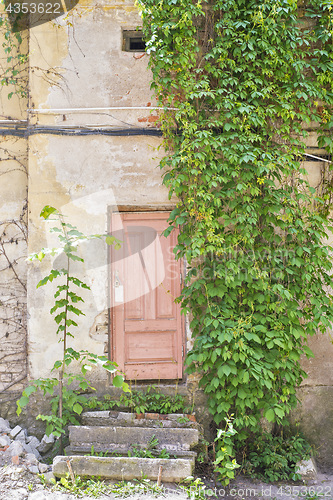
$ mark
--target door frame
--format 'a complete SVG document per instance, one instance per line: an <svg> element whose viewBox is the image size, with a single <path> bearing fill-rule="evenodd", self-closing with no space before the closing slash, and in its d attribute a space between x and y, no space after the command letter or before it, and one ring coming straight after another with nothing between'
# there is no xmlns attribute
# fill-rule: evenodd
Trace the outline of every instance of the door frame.
<svg viewBox="0 0 333 500"><path fill-rule="evenodd" d="M111 245L108 249L108 305L108 358L110 361L114 361L115 344L114 340L115 320L115 314L114 307L112 307L113 301L114 286L112 268L111 263L112 248ZM112 217L116 214L125 214L138 213L151 214L160 212L169 213L175 208L175 205L153 206L118 206L109 208L108 215L108 234L112 232ZM168 383L178 381L185 381L184 361L186 354L186 317L179 311L180 317L181 333L180 331L181 341L181 348L180 357L182 364L182 378L172 379L167 379L163 380L163 383ZM186 265L184 259L181 259L180 265L181 275L180 287L182 288L186 274ZM148 379L146 380L138 380L137 383L144 384L148 382ZM108 378L110 385L112 380L113 376L109 374ZM155 382L160 380L158 379L149 379ZM180 304L175 305L180 308Z"/></svg>

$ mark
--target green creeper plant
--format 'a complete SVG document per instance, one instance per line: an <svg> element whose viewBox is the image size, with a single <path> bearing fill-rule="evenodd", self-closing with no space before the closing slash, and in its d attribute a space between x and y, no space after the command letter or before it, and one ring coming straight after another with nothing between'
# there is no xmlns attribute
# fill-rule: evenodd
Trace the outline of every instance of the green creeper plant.
<svg viewBox="0 0 333 500"><path fill-rule="evenodd" d="M201 375L200 385L208 396L208 406L218 427L234 413L234 425L238 432L231 438L235 450L246 449L246 443L261 434L261 418L286 426L289 413L297 404L297 388L306 375L300 364L301 356L312 356L306 337L328 330L333 319L331 246L327 242L327 236L332 229L330 213L332 190L332 172L330 160L333 149L332 127L333 123L333 0L222 0L209 1L167 0L137 0L142 16L157 102L165 109L161 119L166 153L160 164L164 172L164 183L179 200L170 217L166 236L176 227L181 228L176 249L177 256L186 258L189 270L180 299L184 313L190 313L194 345L186 360L188 373L197 372ZM327 162L319 165L321 181L315 188L309 184L303 162L306 157L306 139L310 130L317 134L318 147L324 149Z"/></svg>
<svg viewBox="0 0 333 500"><path fill-rule="evenodd" d="M69 338L74 338L73 329L79 325L74 318L85 314L78 306L85 300L79 295L80 289L91 290L88 285L73 275L70 265L74 262L84 262L83 258L78 255L79 243L102 237L108 245L114 245L118 249L122 243L113 236L97 234L86 236L74 226L67 222L62 214L55 208L48 205L42 209L41 216L48 221L56 221L58 225L50 229L50 233L56 233L60 243L59 248L43 248L38 252L30 255L28 260L41 262L47 256L65 255L66 268L58 269L53 269L37 284L37 288L59 280L54 296L55 302L50 311L57 326L56 334L63 346L62 353L62 359L55 362L51 372L58 374L54 377L32 380L29 386L23 391L22 396L17 402L17 414L19 415L24 407L28 404L30 396L38 390L42 391L44 395L49 394L54 396L51 401L52 415L38 415L37 418L47 422L46 431L47 436L51 433L58 437L62 436L68 423L78 423L75 416L81 414L86 398L77 392L93 388L86 378L86 374L95 366L99 365L113 375L117 372L117 364L104 356L97 355L86 350L77 351L67 345ZM124 382L123 374L117 374L112 379L113 386L122 387L123 391L130 391L128 384ZM67 372L67 367L73 362L79 363L81 371L77 373ZM79 389L70 389L74 382Z"/></svg>
<svg viewBox="0 0 333 500"><path fill-rule="evenodd" d="M159 441L153 434L148 443L146 448L140 448L140 445L134 444L131 447L128 451L128 457L150 458L154 458L169 459L170 455L165 448L159 450L157 449Z"/></svg>
<svg viewBox="0 0 333 500"><path fill-rule="evenodd" d="M310 458L312 451L310 446L304 438L297 432L293 435L287 432L274 435L267 433L263 433L259 435L255 443L250 444L245 463L243 465L243 473L268 481L295 480L301 480L302 478L298 471L297 463L301 460Z"/></svg>
<svg viewBox="0 0 333 500"><path fill-rule="evenodd" d="M208 496L216 499L216 495L212 490L206 489L206 486L202 479L199 477L194 478L193 476L189 476L185 478L179 486L182 493L186 495L186 497L192 500L205 500Z"/></svg>
<svg viewBox="0 0 333 500"><path fill-rule="evenodd" d="M176 413L190 413L192 408L187 406L184 397L180 394L169 395L161 393L155 385L150 386L144 391L132 389L129 395L125 393L121 394L119 400L112 400L110 395L104 395L103 400L99 401L96 397L84 398L83 405L86 408L104 410L110 410L117 408L126 408L131 411L137 413L157 413L161 414ZM190 420L184 417L185 422Z"/></svg>
<svg viewBox="0 0 333 500"><path fill-rule="evenodd" d="M9 100L16 94L20 98L27 98L28 78L27 65L28 57L27 52L24 48L24 39L26 35L19 32L13 32L7 13L5 11L5 2L2 0L0 2L0 8L3 12L0 12L0 32L2 40L2 47L4 59L4 67L0 77L0 83L2 87L9 87L10 91L6 94Z"/></svg>
<svg viewBox="0 0 333 500"><path fill-rule="evenodd" d="M215 441L217 445L214 462L215 470L223 479L224 477L223 484L228 486L230 479L234 479L235 475L234 471L241 466L237 463L235 458L233 458L234 452L233 438L237 432L234 428L232 422L232 418L225 418L226 424L224 429L218 429L217 434Z"/></svg>

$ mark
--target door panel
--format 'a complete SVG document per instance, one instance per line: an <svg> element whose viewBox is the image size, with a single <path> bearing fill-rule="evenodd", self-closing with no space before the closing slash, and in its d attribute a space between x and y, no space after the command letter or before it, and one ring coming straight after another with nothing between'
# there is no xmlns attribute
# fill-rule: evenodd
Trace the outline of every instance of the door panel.
<svg viewBox="0 0 333 500"><path fill-rule="evenodd" d="M126 360L129 361L139 361L137 362L164 360L172 359L175 355L173 342L173 332L151 331L147 333L143 332L128 332L126 336Z"/></svg>
<svg viewBox="0 0 333 500"><path fill-rule="evenodd" d="M120 250L111 249L111 274L112 342L113 358L126 374L126 378L139 380L150 379L176 379L182 377L182 361L183 333L180 306L173 301L180 293L181 262L175 260L173 250L177 240L177 233L173 232L167 239L160 234L168 227L167 219L169 214L165 212L154 212L150 213L118 213L112 215L111 226L111 233L123 242Z"/></svg>

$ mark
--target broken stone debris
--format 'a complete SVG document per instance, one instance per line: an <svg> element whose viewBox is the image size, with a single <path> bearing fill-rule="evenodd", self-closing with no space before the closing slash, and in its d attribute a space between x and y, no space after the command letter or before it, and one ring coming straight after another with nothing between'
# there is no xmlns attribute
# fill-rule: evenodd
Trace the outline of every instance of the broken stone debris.
<svg viewBox="0 0 333 500"><path fill-rule="evenodd" d="M9 446L5 452L4 451L5 456L9 456L11 457L18 456L18 457L23 455L24 454L24 450L23 445L20 441L13 441Z"/></svg>
<svg viewBox="0 0 333 500"><path fill-rule="evenodd" d="M39 447L40 441L34 436L28 436L26 439L26 443L30 445L32 447L37 449L38 445Z"/></svg>
<svg viewBox="0 0 333 500"><path fill-rule="evenodd" d="M10 433L11 431L11 429L8 420L6 420L0 417L0 433Z"/></svg>
<svg viewBox="0 0 333 500"><path fill-rule="evenodd" d="M11 440L10 440L9 436L5 435L1 435L0 438L0 448L2 448L6 446L9 446L11 444Z"/></svg>
<svg viewBox="0 0 333 500"><path fill-rule="evenodd" d="M50 467L46 464L44 463L40 463L40 462L36 465L38 465L39 471L42 474L44 474L48 472L49 468Z"/></svg>
<svg viewBox="0 0 333 500"><path fill-rule="evenodd" d="M0 464L5 464L15 466L16 472L21 468L34 474L43 473L48 473L52 467L40 462L42 459L41 453L46 453L53 446L55 439L54 435L46 436L46 434L40 442L35 436L29 436L27 430L18 425L12 428L7 420L0 418Z"/></svg>
<svg viewBox="0 0 333 500"><path fill-rule="evenodd" d="M22 428L18 425L16 426L11 430L9 434L12 439L15 439L18 434L22 431Z"/></svg>
<svg viewBox="0 0 333 500"><path fill-rule="evenodd" d="M45 453L49 451L52 447L55 441L55 438L53 434L52 433L48 436L45 434L42 439L39 445L36 447L39 452L44 454Z"/></svg>
<svg viewBox="0 0 333 500"><path fill-rule="evenodd" d="M316 479L317 475L317 470L315 462L313 458L308 459L310 460L305 460L299 461L296 465L296 467L297 473L301 475L303 481L304 480L311 480Z"/></svg>
<svg viewBox="0 0 333 500"><path fill-rule="evenodd" d="M15 439L23 442L26 443L27 431L24 429L22 429L15 437Z"/></svg>
<svg viewBox="0 0 333 500"><path fill-rule="evenodd" d="M22 465L16 466L12 464L0 467L0 500L61 500L75 500L76 497L69 495L64 496L53 491L46 491L41 481L36 475L31 473L28 468Z"/></svg>

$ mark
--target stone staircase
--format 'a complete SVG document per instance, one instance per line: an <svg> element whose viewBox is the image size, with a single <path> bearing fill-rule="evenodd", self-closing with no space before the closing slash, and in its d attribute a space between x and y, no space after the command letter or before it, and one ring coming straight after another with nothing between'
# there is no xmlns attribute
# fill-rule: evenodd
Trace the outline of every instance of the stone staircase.
<svg viewBox="0 0 333 500"><path fill-rule="evenodd" d="M156 414L150 414L140 415L122 412L106 411L85 412L82 416L82 426L69 426L69 438L70 444L66 451L68 456L55 458L53 466L53 473L60 478L71 470L76 474L82 476L99 476L104 478L117 480L140 479L143 475L149 479L168 482L179 482L193 473L196 454L192 449L198 444L200 427L196 422L192 422L183 414L160 415ZM148 450L154 458L142 458L139 450ZM167 452L171 458L160 458L161 452L163 457Z"/></svg>

